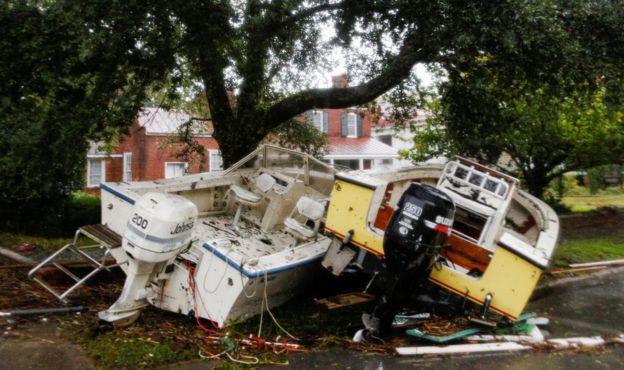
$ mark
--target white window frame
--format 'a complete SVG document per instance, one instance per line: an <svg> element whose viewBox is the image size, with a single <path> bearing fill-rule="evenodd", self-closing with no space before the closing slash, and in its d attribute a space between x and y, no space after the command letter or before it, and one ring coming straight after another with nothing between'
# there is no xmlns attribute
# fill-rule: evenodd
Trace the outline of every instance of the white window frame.
<svg viewBox="0 0 624 370"><path fill-rule="evenodd" d="M106 180L106 162L105 158L87 158L87 188L95 188L99 187L100 183L105 182ZM100 181L96 183L91 183L92 163L94 161L99 161L101 165L100 166Z"/></svg>
<svg viewBox="0 0 624 370"><path fill-rule="evenodd" d="M123 155L123 169L122 178L124 182L127 182L132 181L132 152L124 152Z"/></svg>
<svg viewBox="0 0 624 370"><path fill-rule="evenodd" d="M312 113L312 124L321 132L323 132L323 115L324 117L323 111L319 110L313 110Z"/></svg>
<svg viewBox="0 0 624 370"><path fill-rule="evenodd" d="M176 178L184 176L188 174L188 163L186 162L165 162L164 165L164 177L167 179L172 178ZM183 174L179 176L168 177L167 174L167 166L170 165L183 165Z"/></svg>
<svg viewBox="0 0 624 370"><path fill-rule="evenodd" d="M220 172L224 170L223 165L223 161L222 156L220 150L216 149L209 149L209 172ZM213 154L214 154L217 153L221 157L221 161L220 166L215 166L213 160Z"/></svg>
<svg viewBox="0 0 624 370"><path fill-rule="evenodd" d="M351 112L347 114L347 135L346 137L352 138L356 138L358 137L357 122L357 114ZM353 130L353 135L351 132L351 127Z"/></svg>

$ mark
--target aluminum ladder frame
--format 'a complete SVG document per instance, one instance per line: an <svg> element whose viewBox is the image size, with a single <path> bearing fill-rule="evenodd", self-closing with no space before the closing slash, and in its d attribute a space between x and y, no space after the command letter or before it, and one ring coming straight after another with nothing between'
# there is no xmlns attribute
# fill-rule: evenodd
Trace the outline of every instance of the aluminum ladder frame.
<svg viewBox="0 0 624 370"><path fill-rule="evenodd" d="M64 303L68 302L66 297L100 271L105 270L110 271L110 269L121 265L120 263L106 264L106 263L112 249L121 247L121 237L105 225L98 224L80 227L76 232L72 243L67 244L55 252L29 271L28 276ZM95 268L82 278L77 276L64 266L59 263L54 261L58 255L66 251L70 251L76 253L90 265ZM59 270L76 282L76 283L63 292L61 292L49 284L42 278L35 274L45 267L54 268ZM94 248L106 248L104 254L99 260L88 255L85 250ZM77 246L78 238L82 235L97 243L84 246Z"/></svg>

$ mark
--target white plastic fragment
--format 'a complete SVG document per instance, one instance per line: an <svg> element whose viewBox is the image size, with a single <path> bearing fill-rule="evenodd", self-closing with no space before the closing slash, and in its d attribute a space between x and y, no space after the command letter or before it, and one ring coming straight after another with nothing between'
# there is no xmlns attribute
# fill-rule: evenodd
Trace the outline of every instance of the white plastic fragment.
<svg viewBox="0 0 624 370"><path fill-rule="evenodd" d="M495 336L499 338L517 339L521 337L527 337L533 339L525 341L527 345L512 341L485 343L439 346L407 347L400 347L396 348L396 352L400 355L434 355L459 354L510 351L519 351L543 347L549 347L556 350L599 347L611 343L624 343L624 334L620 334L615 337L604 338L599 336L588 337L557 338L538 341L539 334L532 330L531 335L521 336ZM480 336L467 337L484 339L489 336L482 335Z"/></svg>
<svg viewBox="0 0 624 370"><path fill-rule="evenodd" d="M545 317L537 317L533 318L530 318L526 320L526 323L529 324L540 326L545 326L549 325L549 319Z"/></svg>
<svg viewBox="0 0 624 370"><path fill-rule="evenodd" d="M603 266L620 265L624 265L624 259L616 259L618 260L613 260L597 261L593 262L583 263L570 264L569 266L572 268L579 268L588 267Z"/></svg>
<svg viewBox="0 0 624 370"><path fill-rule="evenodd" d="M461 344L460 345L438 346L406 347L399 347L395 349L398 355L424 355L447 354L474 353L512 351L522 351L531 349L532 347L513 342L502 342L500 343Z"/></svg>
<svg viewBox="0 0 624 370"><path fill-rule="evenodd" d="M544 337L540 329L535 326L530 332L525 335L473 335L466 338L466 340L470 341L479 342L509 342L532 343L541 343L544 341Z"/></svg>
<svg viewBox="0 0 624 370"><path fill-rule="evenodd" d="M599 336L593 337L584 337L562 338L549 339L545 342L557 349L580 348L594 347L601 346L607 343L605 339Z"/></svg>

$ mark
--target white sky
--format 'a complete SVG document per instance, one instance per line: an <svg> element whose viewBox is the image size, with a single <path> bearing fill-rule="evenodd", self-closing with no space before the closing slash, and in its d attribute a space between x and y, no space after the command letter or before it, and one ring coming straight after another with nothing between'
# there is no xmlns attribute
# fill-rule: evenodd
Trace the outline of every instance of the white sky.
<svg viewBox="0 0 624 370"><path fill-rule="evenodd" d="M346 57L342 50L338 48L332 48L330 57L332 65L334 66L329 75L323 76L324 84L323 82L324 87L330 87L332 84L332 76L338 75L346 73L346 66L345 59ZM433 77L424 64L420 63L415 66L414 72L421 82L421 86L427 88L433 85ZM321 28L321 40L325 42L328 41L335 36L335 29L331 26Z"/></svg>

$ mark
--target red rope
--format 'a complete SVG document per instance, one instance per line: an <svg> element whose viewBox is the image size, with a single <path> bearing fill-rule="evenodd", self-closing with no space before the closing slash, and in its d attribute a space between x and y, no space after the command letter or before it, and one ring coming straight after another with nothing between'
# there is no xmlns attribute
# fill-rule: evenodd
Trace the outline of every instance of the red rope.
<svg viewBox="0 0 624 370"><path fill-rule="evenodd" d="M194 275L196 268L191 265L190 261L186 260L185 264L189 272L188 283L191 290L193 302L195 320L199 328L203 331L215 337L209 338L217 341L219 337L223 337L225 334L221 332L215 321L208 319L216 330L206 327L201 321L198 313L198 309L196 293L196 283ZM279 342L279 336L274 343L269 342L262 338L250 334L248 339L234 339L237 344L245 344L250 345L255 348L261 348L265 351L271 349L276 353L281 353L299 349L299 346L287 343L283 340ZM282 347L282 351L276 352L277 347ZM201 301L201 295L198 291L197 293L200 297L200 303Z"/></svg>
<svg viewBox="0 0 624 370"><path fill-rule="evenodd" d="M204 326L200 319L198 312L198 308L196 294L196 284L194 276L195 271L195 267L191 265L190 261L186 260L185 263L187 268L189 272L188 283L191 290L193 302L194 311L194 315L197 325L205 332L209 333L213 335L221 336L222 334L218 331L213 330ZM209 320L215 329L219 329L218 325L212 320Z"/></svg>

